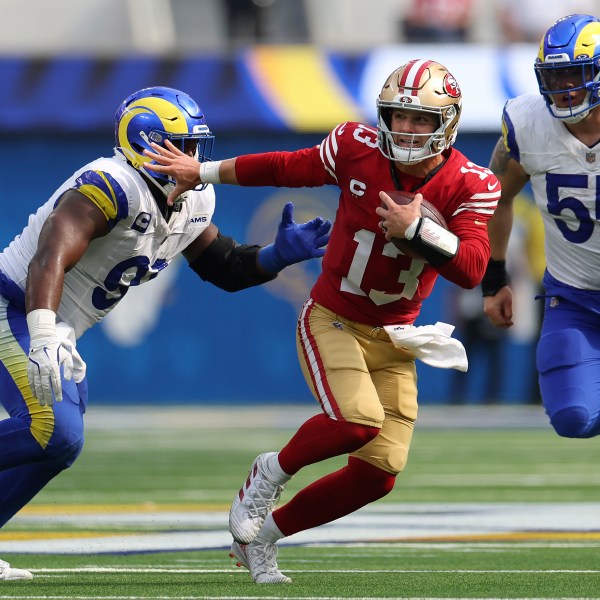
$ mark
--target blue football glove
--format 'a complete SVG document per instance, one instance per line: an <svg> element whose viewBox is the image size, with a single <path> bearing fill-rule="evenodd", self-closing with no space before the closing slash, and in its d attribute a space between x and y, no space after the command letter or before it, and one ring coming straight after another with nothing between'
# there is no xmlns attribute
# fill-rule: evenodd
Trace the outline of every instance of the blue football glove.
<svg viewBox="0 0 600 600"><path fill-rule="evenodd" d="M294 205L290 202L285 205L282 212L282 219L274 243L264 247L258 252L258 261L261 268L270 273L277 273L287 266L306 260L323 256L325 252L324 246L328 243L332 224L330 220L325 220L319 216L305 223L298 224L293 221L293 211Z"/></svg>

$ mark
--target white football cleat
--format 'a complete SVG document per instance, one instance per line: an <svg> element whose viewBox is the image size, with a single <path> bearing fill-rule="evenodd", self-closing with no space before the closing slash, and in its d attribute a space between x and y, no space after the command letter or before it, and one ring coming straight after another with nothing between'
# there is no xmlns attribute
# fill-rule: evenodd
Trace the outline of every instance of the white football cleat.
<svg viewBox="0 0 600 600"><path fill-rule="evenodd" d="M255 538L262 526L268 514L273 511L283 491L285 486L272 481L266 476L264 466L265 462L269 457L277 454L275 451L259 455L254 461L251 467L248 478L236 496L231 506L229 514L229 529L234 539L241 544L249 544Z"/></svg>
<svg viewBox="0 0 600 600"><path fill-rule="evenodd" d="M234 541L231 548L230 558L237 558L237 567L244 567L249 570L255 583L261 584L270 583L274 584L291 583L292 579L280 572L276 562L278 551L276 544L264 541L258 538L246 546Z"/></svg>
<svg viewBox="0 0 600 600"><path fill-rule="evenodd" d="M12 568L9 563L3 560L0 560L0 581L5 580L29 580L33 578L33 574L29 571L22 569Z"/></svg>

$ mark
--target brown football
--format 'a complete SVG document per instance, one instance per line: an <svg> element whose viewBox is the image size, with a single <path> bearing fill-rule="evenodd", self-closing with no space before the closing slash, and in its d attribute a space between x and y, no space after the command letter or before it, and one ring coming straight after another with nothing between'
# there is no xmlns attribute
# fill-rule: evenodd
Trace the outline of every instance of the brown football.
<svg viewBox="0 0 600 600"><path fill-rule="evenodd" d="M445 229L448 229L447 224L445 219L439 210L435 206L425 199L423 199L421 205L421 216L429 218ZM412 192L397 190L385 191L395 203L402 205L408 204L412 202L416 194ZM410 247L404 238L392 238L392 242L402 253L417 259L424 260L417 252Z"/></svg>

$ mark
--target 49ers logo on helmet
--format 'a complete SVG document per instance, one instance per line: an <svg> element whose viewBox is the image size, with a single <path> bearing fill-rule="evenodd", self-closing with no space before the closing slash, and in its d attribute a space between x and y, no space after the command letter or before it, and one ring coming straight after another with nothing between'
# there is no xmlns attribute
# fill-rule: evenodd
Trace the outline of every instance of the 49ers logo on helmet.
<svg viewBox="0 0 600 600"><path fill-rule="evenodd" d="M449 73L447 73L444 78L443 84L443 88L446 94L453 98L459 98L461 94L459 86L455 78Z"/></svg>

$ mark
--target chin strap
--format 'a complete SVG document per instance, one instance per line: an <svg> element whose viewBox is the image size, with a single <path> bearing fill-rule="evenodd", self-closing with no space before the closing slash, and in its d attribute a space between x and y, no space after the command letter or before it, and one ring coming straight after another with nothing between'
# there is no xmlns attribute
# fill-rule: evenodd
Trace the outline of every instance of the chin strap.
<svg viewBox="0 0 600 600"><path fill-rule="evenodd" d="M559 119L565 123L569 124L573 124L577 123L581 121L588 116L592 108L593 107L588 107L588 109L581 112L573 116L563 117L559 114L561 110L566 110L568 109L559 109L556 105L552 103L552 108L550 112L554 117ZM591 97L591 92L588 92L584 100L588 105ZM572 111L572 108L568 110Z"/></svg>
<svg viewBox="0 0 600 600"><path fill-rule="evenodd" d="M568 124L574 124L579 122L589 115L590 110L588 110L580 113L576 115L569 117L565 117L563 118L559 117L562 121Z"/></svg>

